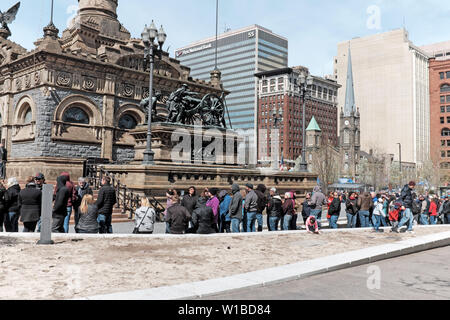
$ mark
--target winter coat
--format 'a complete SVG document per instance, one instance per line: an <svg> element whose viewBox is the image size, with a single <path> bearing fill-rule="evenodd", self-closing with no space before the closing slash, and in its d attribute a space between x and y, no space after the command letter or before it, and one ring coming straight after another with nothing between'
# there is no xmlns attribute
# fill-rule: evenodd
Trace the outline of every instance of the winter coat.
<svg viewBox="0 0 450 320"><path fill-rule="evenodd" d="M310 201L309 201L311 209L316 210L322 210L322 207L329 204L328 203L327 200L325 196L320 190L320 188L316 187L315 186L313 194Z"/></svg>
<svg viewBox="0 0 450 320"><path fill-rule="evenodd" d="M254 190L250 190L250 192L246 195L245 200L244 208L246 212L258 212L258 197Z"/></svg>
<svg viewBox="0 0 450 320"><path fill-rule="evenodd" d="M435 201L431 201L430 205L430 209L429 210L430 216L435 216L439 215L437 213L437 205Z"/></svg>
<svg viewBox="0 0 450 320"><path fill-rule="evenodd" d="M215 223L217 224L218 223L219 211L220 203L217 197L212 197L214 198L211 198L207 201L206 206L210 207L213 211L215 219L214 222Z"/></svg>
<svg viewBox="0 0 450 320"><path fill-rule="evenodd" d="M19 185L14 185L7 189L7 190L5 194L5 202L6 212L11 212L20 213L20 206L18 198L19 198L19 194L21 190Z"/></svg>
<svg viewBox="0 0 450 320"><path fill-rule="evenodd" d="M212 208L208 207L205 202L199 200L196 208L193 212L192 217L192 222L197 234L211 234L216 232L213 226L214 222L214 214Z"/></svg>
<svg viewBox="0 0 450 320"><path fill-rule="evenodd" d="M166 220L169 224L171 234L184 234L188 228L188 224L191 219L191 215L188 210L184 207L177 203L176 203L167 210Z"/></svg>
<svg viewBox="0 0 450 320"><path fill-rule="evenodd" d="M78 198L76 188L74 184L70 179L70 175L68 172L64 172L60 175L67 177L66 187L68 188L70 196L67 203L67 207L71 207L77 202Z"/></svg>
<svg viewBox="0 0 450 320"><path fill-rule="evenodd" d="M267 199L266 195L259 190L255 190L255 192L258 198L257 203L257 212L261 214L263 213L267 206Z"/></svg>
<svg viewBox="0 0 450 320"><path fill-rule="evenodd" d="M35 222L39 221L41 214L41 210L42 192L38 189L34 183L31 183L26 186L26 188L20 191L18 199L20 207L20 222Z"/></svg>
<svg viewBox="0 0 450 320"><path fill-rule="evenodd" d="M371 197L368 193L364 193L363 195L358 198L357 205L359 211L369 211L375 206Z"/></svg>
<svg viewBox="0 0 450 320"><path fill-rule="evenodd" d="M5 200L6 188L2 187L0 189L0 214L2 214L6 213L6 205Z"/></svg>
<svg viewBox="0 0 450 320"><path fill-rule="evenodd" d="M232 191L233 195L230 205L229 210L229 214L231 219L237 219L242 220L242 212L243 210L242 206L243 198L240 192L240 187L236 184L235 183L232 187Z"/></svg>
<svg viewBox="0 0 450 320"><path fill-rule="evenodd" d="M87 182L84 187L76 186L75 190L76 190L77 197L76 202L73 203L74 207L77 208L81 205L82 200L85 195L93 195L93 191Z"/></svg>
<svg viewBox="0 0 450 320"><path fill-rule="evenodd" d="M401 196L400 198L402 202L402 205L406 208L412 209L412 203L413 201L412 192L408 185L405 185L401 192Z"/></svg>
<svg viewBox="0 0 450 320"><path fill-rule="evenodd" d="M328 216L338 216L340 215L341 203L339 199L340 198L334 198L331 203L329 209Z"/></svg>
<svg viewBox="0 0 450 320"><path fill-rule="evenodd" d="M180 204L184 207L192 214L196 207L198 199L198 196L195 196L185 195L182 200Z"/></svg>
<svg viewBox="0 0 450 320"><path fill-rule="evenodd" d="M384 216L383 211L383 203L378 202L375 207L373 213L373 215L378 216Z"/></svg>
<svg viewBox="0 0 450 320"><path fill-rule="evenodd" d="M311 215L311 208L309 204L308 200L305 200L305 201L302 206L302 217L306 219Z"/></svg>
<svg viewBox="0 0 450 320"><path fill-rule="evenodd" d="M112 215L114 205L117 203L116 194L115 190L110 186L112 185L103 185L100 190L96 204L98 208L98 213L104 215Z"/></svg>
<svg viewBox="0 0 450 320"><path fill-rule="evenodd" d="M346 201L346 210L347 214L356 215L358 212L357 204L357 200L355 199L348 198Z"/></svg>
<svg viewBox="0 0 450 320"><path fill-rule="evenodd" d="M66 187L67 177L65 176L61 176L57 178L57 183L55 199L53 209L53 216L60 216L64 217L67 216L67 202L69 198L71 195L68 188Z"/></svg>
<svg viewBox="0 0 450 320"><path fill-rule="evenodd" d="M283 205L283 211L284 215L289 215L294 216L295 214L295 203L293 199L286 199Z"/></svg>
<svg viewBox="0 0 450 320"><path fill-rule="evenodd" d="M82 231L90 233L94 233L94 234L99 232L98 215L98 209L96 205L94 204L90 204L92 205L88 205L88 213L84 214L80 212L78 226L77 224L76 228L78 231Z"/></svg>
<svg viewBox="0 0 450 320"><path fill-rule="evenodd" d="M281 197L278 195L273 195L275 196L269 198L268 207L268 215L271 217L276 217L281 218L283 215L283 205Z"/></svg>
<svg viewBox="0 0 450 320"><path fill-rule="evenodd" d="M141 207L136 210L135 215L135 228L139 227L138 231L141 232L145 233L149 233L154 231L154 225L156 221L156 213L154 209L153 208L145 207Z"/></svg>
<svg viewBox="0 0 450 320"><path fill-rule="evenodd" d="M227 222L231 221L230 215L229 214L229 210L232 199L233 198L229 195L227 193L221 202L219 207L221 219L227 221Z"/></svg>

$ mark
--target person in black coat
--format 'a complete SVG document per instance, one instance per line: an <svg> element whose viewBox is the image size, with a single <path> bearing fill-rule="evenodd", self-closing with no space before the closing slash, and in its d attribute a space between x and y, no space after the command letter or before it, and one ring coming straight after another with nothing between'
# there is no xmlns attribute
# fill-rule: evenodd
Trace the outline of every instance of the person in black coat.
<svg viewBox="0 0 450 320"><path fill-rule="evenodd" d="M1 179L5 179L6 177L6 172L7 154L7 150L5 149L3 144L0 144L0 177Z"/></svg>
<svg viewBox="0 0 450 320"><path fill-rule="evenodd" d="M117 203L116 193L114 189L111 185L111 181L110 177L103 177L102 182L102 186L99 192L98 198L96 204L98 209L100 230L99 234L113 234L112 225L112 214L114 205Z"/></svg>
<svg viewBox="0 0 450 320"><path fill-rule="evenodd" d="M207 202L205 198L199 198L197 202L196 207L192 214L192 220L193 228L195 232L193 233L202 234L212 234L216 232L213 226L214 222L214 214L212 208L206 206Z"/></svg>
<svg viewBox="0 0 450 320"><path fill-rule="evenodd" d="M12 177L13 178L8 179L8 188L5 194L5 204L7 215L6 214L5 224L6 232L18 232L18 223L20 212L20 206L18 201L18 197L21 190L18 182L16 178Z"/></svg>
<svg viewBox="0 0 450 320"><path fill-rule="evenodd" d="M41 214L41 210L42 192L37 187L34 181L34 177L29 177L27 180L26 188L21 191L19 195L20 215L20 221L24 223L24 228L23 232L35 232L36 227L37 223L40 219Z"/></svg>
<svg viewBox="0 0 450 320"><path fill-rule="evenodd" d="M188 191L188 194L184 196L181 202L181 205L184 207L192 214L195 209L199 198L196 194L196 188L194 187L190 187Z"/></svg>
<svg viewBox="0 0 450 320"><path fill-rule="evenodd" d="M0 182L0 232L3 232L4 230L3 226L5 221L5 217L7 213L5 203L4 196L6 192L6 188L4 187L3 183Z"/></svg>
<svg viewBox="0 0 450 320"><path fill-rule="evenodd" d="M333 196L333 200L330 206L328 215L331 217L329 221L330 221L330 226L333 230L338 228L337 223L338 220L340 215L341 205L341 201L337 192L334 192Z"/></svg>
<svg viewBox="0 0 450 320"><path fill-rule="evenodd" d="M53 219L52 232L57 233L65 233L64 226L64 220L67 215L67 201L71 195L68 188L66 186L67 180L67 176L61 176L57 178L56 194L53 209L52 215Z"/></svg>

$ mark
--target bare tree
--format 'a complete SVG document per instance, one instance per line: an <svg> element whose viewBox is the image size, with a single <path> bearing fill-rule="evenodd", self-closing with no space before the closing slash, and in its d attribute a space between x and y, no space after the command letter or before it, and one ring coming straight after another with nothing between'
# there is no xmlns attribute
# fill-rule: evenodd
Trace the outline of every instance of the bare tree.
<svg viewBox="0 0 450 320"><path fill-rule="evenodd" d="M339 176L339 154L338 150L334 147L330 141L323 136L321 140L321 146L317 150L312 156L312 163L311 171L317 174L319 178L321 184L322 190L326 193L328 193L328 186L336 181Z"/></svg>

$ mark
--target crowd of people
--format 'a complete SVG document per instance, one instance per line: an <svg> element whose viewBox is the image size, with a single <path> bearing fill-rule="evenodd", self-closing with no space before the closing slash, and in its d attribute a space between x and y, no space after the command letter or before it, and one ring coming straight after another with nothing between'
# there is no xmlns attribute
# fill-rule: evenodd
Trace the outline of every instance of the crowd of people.
<svg viewBox="0 0 450 320"><path fill-rule="evenodd" d="M54 190L52 214L52 233L69 233L69 225L72 214L74 215L76 233L113 233L112 226L112 217L113 207L117 202L115 189L111 187L111 179L107 177L102 178L102 186L99 192L97 200L94 200L93 191L85 178L79 178L77 185L71 181L69 172L63 172L57 179L57 184ZM23 223L23 232L31 232L40 231L41 225L42 191L45 184L45 176L40 173L35 176L28 177L24 189L20 187L18 180L14 176L8 179L6 185L0 181L0 232L19 232L19 221Z"/></svg>
<svg viewBox="0 0 450 320"><path fill-rule="evenodd" d="M308 232L319 234L322 227L322 213L326 212L330 228L337 229L339 217L345 214L347 218L347 228L373 228L375 232L382 232L381 227L392 227L392 232L399 232L405 225L411 233L415 224L430 225L439 223L446 224L450 223L450 202L448 196L440 198L430 194L416 195L414 182L409 182L400 193L345 193L331 192L327 198L318 186L301 202L294 191L286 192L282 197L275 188L268 189L265 185L260 184L256 188L249 182L244 188L234 183L229 190L220 190L216 188L206 188L200 192L194 187L190 187L186 194L180 195L174 188L166 191L167 205L164 214L167 234L197 233L201 234L224 233L263 232L263 218L265 213L268 231L289 230L298 230L297 222L300 215ZM117 202L116 193L108 176L103 177L97 200L95 200L93 191L86 178L78 178L78 185L72 182L69 173L63 172L58 178L53 198L52 225L52 232L61 233L68 233L70 220L73 213L76 233L113 233L112 224L113 207ZM45 176L41 173L27 179L25 187L22 191L16 177L9 178L6 185L0 182L0 232L19 232L19 220L24 224L23 232L31 232L40 231L42 189L45 183ZM148 198L141 196L139 208L135 211L135 227L133 233L140 234L150 234L154 232L156 220L156 213Z"/></svg>
<svg viewBox="0 0 450 320"><path fill-rule="evenodd" d="M314 188L313 193L307 195L303 203L299 202L294 191L285 193L283 199L274 187L267 192L266 186L259 184L256 188L251 184L246 184L243 190L236 184L232 185L231 190L219 190L215 188L207 188L198 195L195 187L191 187L186 195L180 197L176 190L171 189L167 193L167 208L164 213L166 224L166 233L178 234L189 233L209 234L216 233L263 232L263 214L266 212L268 231L286 230L298 230L297 221L300 214L308 232L320 233L323 212L326 212L330 228L337 229L339 217L345 212L347 219L347 228L372 228L376 232L382 232L381 227L391 227L391 232L399 232L405 225L408 232L413 232L413 226L417 224L427 225L440 223L448 224L450 220L450 202L447 195L439 200L438 196L425 194L417 196L414 191L416 184L412 181L402 189L401 193L345 193L331 192L327 198L321 191L319 187ZM154 212L149 215L149 219L154 216ZM137 219L136 224L141 220Z"/></svg>

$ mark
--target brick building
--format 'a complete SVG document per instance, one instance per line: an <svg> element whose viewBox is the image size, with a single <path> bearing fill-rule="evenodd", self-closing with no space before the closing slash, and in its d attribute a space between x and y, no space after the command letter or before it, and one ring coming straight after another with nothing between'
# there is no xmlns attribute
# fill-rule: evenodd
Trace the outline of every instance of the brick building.
<svg viewBox="0 0 450 320"><path fill-rule="evenodd" d="M430 58L430 114L431 130L430 134L431 146L431 158L435 164L439 164L442 171L442 177L449 182L450 172L450 51L448 56Z"/></svg>
<svg viewBox="0 0 450 320"><path fill-rule="evenodd" d="M259 162L271 161L271 130L277 125L280 131L280 158L283 157L285 163L292 165L301 156L302 142L302 105L303 101L300 90L299 76L303 73L307 76L309 72L308 68L300 67L284 68L266 72L257 73L258 83L258 130L259 134L258 141L258 158ZM311 92L306 104L306 124L310 123L311 119L315 117L322 131L324 137L330 140L332 145L338 146L337 109L337 92L340 86L335 81L319 77L313 76L314 82L310 88ZM280 119L275 122L275 118Z"/></svg>
<svg viewBox="0 0 450 320"><path fill-rule="evenodd" d="M431 151L430 155L433 163L441 168L441 186L448 186L450 179L450 41L433 44L421 47L430 57L429 63L430 95L430 141Z"/></svg>

